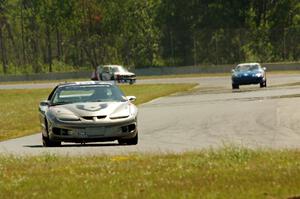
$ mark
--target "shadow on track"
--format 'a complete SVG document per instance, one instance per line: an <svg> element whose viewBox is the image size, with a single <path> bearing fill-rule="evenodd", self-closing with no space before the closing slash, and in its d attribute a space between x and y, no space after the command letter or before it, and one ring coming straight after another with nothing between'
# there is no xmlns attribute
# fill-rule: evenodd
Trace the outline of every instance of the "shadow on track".
<svg viewBox="0 0 300 199"><path fill-rule="evenodd" d="M119 146L124 146L126 145L122 145L115 143L108 143L102 144L96 143L98 144L90 143L88 144L67 144L56 147L45 147L42 145L25 145L22 147L35 148L63 148L80 147L102 147Z"/></svg>
<svg viewBox="0 0 300 199"><path fill-rule="evenodd" d="M234 89L231 89L231 92L234 93L239 93L252 92L264 90L271 90L267 88L260 88L252 87L248 88L250 87L246 88Z"/></svg>

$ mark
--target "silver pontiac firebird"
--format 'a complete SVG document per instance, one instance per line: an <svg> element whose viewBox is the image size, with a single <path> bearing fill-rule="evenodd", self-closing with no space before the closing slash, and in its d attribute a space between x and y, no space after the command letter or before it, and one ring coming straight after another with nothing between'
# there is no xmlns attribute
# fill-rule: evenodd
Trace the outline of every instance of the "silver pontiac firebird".
<svg viewBox="0 0 300 199"><path fill-rule="evenodd" d="M111 83L107 83L92 81L88 82L84 82L66 83L56 86L49 96L47 100L41 102L39 107L40 121L42 128L42 135L43 145L47 147L60 146L62 142L71 142L84 143L89 142L112 141L117 140L119 144L137 145L138 141L137 118L138 109L132 102L136 99L133 95L125 97L121 90L115 85Z"/></svg>

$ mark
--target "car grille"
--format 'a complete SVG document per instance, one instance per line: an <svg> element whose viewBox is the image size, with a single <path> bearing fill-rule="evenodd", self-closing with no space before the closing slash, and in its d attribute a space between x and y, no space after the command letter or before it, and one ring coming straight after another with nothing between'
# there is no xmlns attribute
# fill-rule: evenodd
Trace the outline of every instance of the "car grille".
<svg viewBox="0 0 300 199"><path fill-rule="evenodd" d="M121 75L117 76L121 79L124 78L133 78L137 76L134 75Z"/></svg>
<svg viewBox="0 0 300 199"><path fill-rule="evenodd" d="M82 117L83 119L92 121L93 119L94 121L94 117L96 117L98 119L105 119L106 117L106 115L102 115L102 116L86 116Z"/></svg>

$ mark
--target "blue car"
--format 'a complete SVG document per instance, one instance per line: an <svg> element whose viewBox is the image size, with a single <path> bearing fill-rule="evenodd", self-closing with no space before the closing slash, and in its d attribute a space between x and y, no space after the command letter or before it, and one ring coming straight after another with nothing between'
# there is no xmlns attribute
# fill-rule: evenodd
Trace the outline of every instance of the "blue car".
<svg viewBox="0 0 300 199"><path fill-rule="evenodd" d="M236 68L232 70L232 89L239 89L239 86L242 85L259 84L261 88L266 87L267 85L266 72L266 68L261 66L259 63L244 63L236 66Z"/></svg>

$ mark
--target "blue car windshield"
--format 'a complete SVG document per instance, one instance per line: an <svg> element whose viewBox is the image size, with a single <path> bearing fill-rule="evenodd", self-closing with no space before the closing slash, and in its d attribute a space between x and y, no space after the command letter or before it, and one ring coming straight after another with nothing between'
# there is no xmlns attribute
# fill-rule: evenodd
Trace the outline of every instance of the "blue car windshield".
<svg viewBox="0 0 300 199"><path fill-rule="evenodd" d="M252 71L260 69L259 68L259 66L257 65L238 65L235 70L238 71Z"/></svg>

